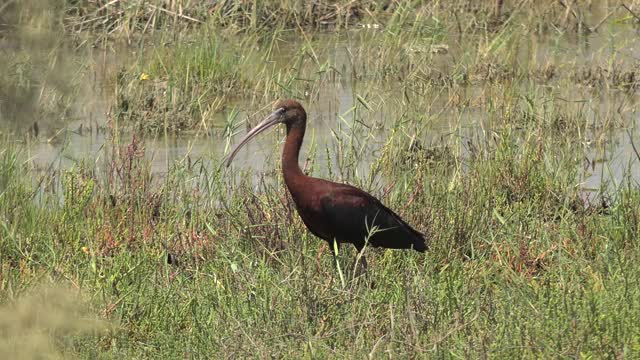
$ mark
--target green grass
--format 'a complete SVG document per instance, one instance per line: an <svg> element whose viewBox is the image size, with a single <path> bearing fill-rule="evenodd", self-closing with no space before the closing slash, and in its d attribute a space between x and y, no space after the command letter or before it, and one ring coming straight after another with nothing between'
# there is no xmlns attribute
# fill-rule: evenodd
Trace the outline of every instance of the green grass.
<svg viewBox="0 0 640 360"><path fill-rule="evenodd" d="M419 355L445 357L576 357L635 356L639 348L637 318L640 302L637 286L638 230L640 193L635 183L623 182L611 195L610 208L586 207L575 184L579 162L572 139L533 138L534 131L499 131L495 144L481 148L470 158L454 156L454 163L438 162L403 168L383 160L378 164L399 181L382 200L429 236L430 251L425 255L410 252L366 250L371 264L366 278L353 280L350 265L356 252L345 247L340 257L348 282L343 289L332 264L329 249L320 254L322 243L306 231L284 189L279 174L266 175L256 189L247 178L235 183L232 175L196 165L177 164L164 179L154 179L137 140L119 147L103 174L82 163L57 176L49 174L48 181L60 183L61 192L39 190L28 180L30 171L17 149L2 151L0 253L2 257L1 290L3 302L21 301L19 296L37 283L60 284L78 289L94 315L115 324L115 328L99 335L63 335L56 350L78 355L165 357L220 353L230 356L345 357ZM167 265L163 241L180 262L179 266ZM453 140L448 146L456 150L463 144Z"/></svg>
<svg viewBox="0 0 640 360"><path fill-rule="evenodd" d="M615 132L632 125L635 118L635 69L622 52L634 42L623 37L633 19L620 8L600 30L608 34L587 62L572 37L587 36L575 18L589 13L587 5L575 4L575 17L556 2L507 1L498 14L490 2L475 7L465 1L392 3L392 9L381 9L372 2L325 3L316 14L299 7L300 2L229 2L210 13L195 2L180 2L190 17L209 16L203 25L156 11L135 1L94 14L105 3L66 1L60 26L96 43L121 35L137 53L111 80L115 101L107 127L110 137L96 159L77 160L71 168L35 169L28 150L6 138L0 147L0 338L0 358L45 353L55 357L150 358L176 357L397 358L515 358L636 358L640 349L640 296L639 289L640 190L633 176L637 163L621 178L592 191L582 188L585 156L590 163L610 151ZM222 170L218 154L172 163L166 175L152 174L144 142L122 128L162 133L208 133L212 142L232 142L232 135L253 120L277 97L300 98L308 110L340 90L353 99L353 107L332 113L326 138L309 131L304 147L309 174L354 184L372 193L428 237L428 253L365 249L370 269L364 278L354 278L355 250L343 245L339 258L346 282L343 287L328 248L305 229L285 188L276 160L261 174L248 169ZM21 78L15 66L0 79L22 100L43 87L33 86L36 70ZM56 51L41 66L59 80ZM331 32L320 33L322 15L332 19ZM381 29L356 28L358 22L383 25ZM222 110L228 110L226 122L215 120ZM274 146L272 159L277 159L280 146ZM179 264L166 264L169 253ZM315 109L308 121L322 117ZM548 56L537 57L544 44Z"/></svg>

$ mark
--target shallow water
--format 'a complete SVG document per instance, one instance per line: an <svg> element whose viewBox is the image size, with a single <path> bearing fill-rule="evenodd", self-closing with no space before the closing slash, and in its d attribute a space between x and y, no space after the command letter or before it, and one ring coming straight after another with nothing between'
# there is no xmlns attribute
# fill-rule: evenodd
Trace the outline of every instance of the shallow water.
<svg viewBox="0 0 640 360"><path fill-rule="evenodd" d="M367 82L352 75L351 55L358 50L357 36L350 35L341 40L327 36L326 44L331 64L342 72L341 76L322 82L317 90L303 101L309 115L309 124L300 162L305 162L307 149L316 149L315 175L326 176L329 164L336 165L336 155L345 139L355 139L351 147L358 149L362 159L343 173L333 170L334 177L348 178L356 173L362 175L367 173L370 161L378 156L389 131L384 125L402 115L396 112L403 95L396 92L397 84L391 81L385 86L372 87ZM17 133L36 169L48 169L52 166L68 168L81 161L94 162L96 167L101 167L110 143L106 125L114 94L113 80L117 71L131 62L135 55L122 57L131 50L119 49L115 52L96 50L89 54L65 56L63 60L73 64L90 62L91 66L81 78L81 90L72 107L74 116L61 124L60 119L37 119L26 117L18 119L3 119L2 129ZM594 90L577 85L575 89L550 89L568 102L583 103L585 122L611 117L617 118L622 125L615 130L590 130L576 146L585 148L585 165L578 182L584 189L597 189L603 182L616 185L630 169L635 181L640 181L640 173L637 156L631 143L638 135L637 95L611 91L604 95L594 95ZM597 33L586 36L565 35L559 36L531 37L529 46L519 50L519 61L543 64L550 62L571 64L603 64L614 55L620 63L633 64L640 59L640 43L635 28L604 24ZM144 141L146 154L151 160L151 171L161 177L177 162L201 158L210 166L218 166L220 160L233 144L214 131L212 135L192 134L146 137ZM463 113L453 114L447 107L447 100L445 95L442 100L434 100L426 131L417 140L426 145L435 144L455 136L473 138L475 134L487 131L487 117L479 107L469 106ZM283 131L277 129L277 135L262 136L250 143L240 152L234 164L236 168L250 168L258 172L273 170L279 157L277 143L282 141ZM253 114L243 111L244 98L214 116L213 123L223 124L228 117L235 113L238 121L246 122L234 137L234 142L265 115L271 104L264 104L263 110ZM448 44L448 50L434 66L445 66L458 51L455 44ZM367 124L354 123L353 111L357 104L359 111L366 111ZM357 97L366 93L374 106L369 112ZM38 122L39 134L37 138L22 135L33 131L33 122ZM466 95L473 99L474 86L468 86ZM590 21L595 24L599 22L597 13ZM363 138L349 135L370 134ZM5 46L2 51L13 51ZM618 110L622 107L626 109L623 113ZM331 159L327 161L327 151Z"/></svg>

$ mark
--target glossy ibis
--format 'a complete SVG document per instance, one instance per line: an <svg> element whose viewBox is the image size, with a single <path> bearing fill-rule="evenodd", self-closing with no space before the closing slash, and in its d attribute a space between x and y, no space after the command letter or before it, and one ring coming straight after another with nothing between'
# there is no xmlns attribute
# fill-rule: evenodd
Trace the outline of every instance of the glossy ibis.
<svg viewBox="0 0 640 360"><path fill-rule="evenodd" d="M395 213L370 194L350 185L331 182L326 180L306 176L299 167L298 158L305 132L307 115L301 104L294 100L283 100L275 103L272 113L244 136L230 154L225 163L228 167L239 150L252 139L270 127L282 123L286 125L287 135L282 155L282 166L285 183L292 197L299 215L306 226L314 235L327 241L335 258L339 243L352 243L361 254L366 244L376 247L399 249L411 249L421 252L426 250L424 235L415 230ZM362 257L362 266L366 269L366 259Z"/></svg>

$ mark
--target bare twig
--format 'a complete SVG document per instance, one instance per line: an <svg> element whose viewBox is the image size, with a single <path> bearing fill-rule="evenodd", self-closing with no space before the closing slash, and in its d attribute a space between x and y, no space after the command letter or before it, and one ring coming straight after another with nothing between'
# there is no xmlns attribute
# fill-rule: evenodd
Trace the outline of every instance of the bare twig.
<svg viewBox="0 0 640 360"><path fill-rule="evenodd" d="M142 31L143 36L146 32L151 22L154 21L156 14L157 10L153 9L155 10L152 10L151 14L144 27Z"/></svg>
<svg viewBox="0 0 640 360"><path fill-rule="evenodd" d="M636 147L634 142L633 139L631 132L627 129L627 133L629 137L630 142L632 146L633 150L637 157L639 161L640 159L640 153Z"/></svg>
<svg viewBox="0 0 640 360"><path fill-rule="evenodd" d="M592 32L596 32L601 25L607 20L608 20L610 16L614 13L616 9L615 9L611 11L591 29Z"/></svg>
<svg viewBox="0 0 640 360"><path fill-rule="evenodd" d="M636 20L640 21L640 16L637 14L630 8L625 4L620 5L625 8L629 13L636 18Z"/></svg>
<svg viewBox="0 0 640 360"><path fill-rule="evenodd" d="M98 14L101 11L112 5L113 5L121 1L122 0L112 0L101 7L94 12L94 14Z"/></svg>
<svg viewBox="0 0 640 360"><path fill-rule="evenodd" d="M150 7L156 10L158 10L174 16L176 17L180 17L191 21L199 23L203 23L203 21L196 19L186 15L176 13L176 12L165 9L151 4L146 4Z"/></svg>
<svg viewBox="0 0 640 360"><path fill-rule="evenodd" d="M581 18L572 7L568 5L562 0L558 0L559 4L563 6L567 11L571 13L578 22L579 27L583 28L588 33L593 31L592 29L587 26ZM565 17L565 22L566 20L566 15Z"/></svg>

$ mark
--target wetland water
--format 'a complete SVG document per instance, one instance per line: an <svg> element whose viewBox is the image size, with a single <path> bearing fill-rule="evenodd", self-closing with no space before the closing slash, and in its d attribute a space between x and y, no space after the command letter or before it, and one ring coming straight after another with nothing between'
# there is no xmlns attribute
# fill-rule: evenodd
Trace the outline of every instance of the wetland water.
<svg viewBox="0 0 640 360"><path fill-rule="evenodd" d="M368 171L370 160L377 158L389 132L387 124L402 117L403 94L396 81L379 81L371 85L366 76L355 76L354 71L360 65L352 63L359 46L357 36L349 36L341 40L328 36L316 44L328 58L328 63L340 72L339 76L316 85L302 101L309 115L308 127L301 162L305 161L307 150L316 149L315 175L324 176L327 171L327 156L335 163L335 154L351 134L355 140L349 146L358 148L361 158L354 168L361 175ZM14 119L3 118L2 131L16 133L19 145L24 147L35 169L67 168L80 161L93 162L98 168L110 147L107 124L114 102L114 80L119 69L128 66L128 60L136 56L121 57L132 50L120 49L116 52L94 50L90 56L68 55L59 60L67 62L66 68L82 64L84 70L75 74L80 90L71 105L71 115L64 120L22 114ZM638 138L638 115L636 109L640 100L635 91L601 90L575 82L572 88L562 88L551 83L547 87L555 94L555 101L577 104L584 122L598 124L603 119L614 119L616 126L611 128L585 127L589 132L576 139L576 146L584 148L584 167L576 184L588 189L597 189L602 182L619 182L630 167L632 176L637 182L640 178L639 163L631 140ZM216 166L233 143L266 114L270 104L264 103L262 109L247 110L244 106L250 99L236 99L223 110L212 115L211 122L215 126L206 133L196 131L175 135L148 136L144 139L145 155L151 159L151 171L161 177L176 162L199 159L209 166ZM521 61L555 64L557 71L563 71L562 66L588 66L595 63L601 64L612 58L621 64L634 64L640 60L640 43L637 39L637 31L631 28L610 26L588 36L565 35L542 38L532 37L529 47L517 51ZM471 104L462 111L453 112L448 107L452 98L433 96L430 114L424 114L428 123L421 133L411 134L416 141L427 146L445 143L453 138L464 141L493 131L482 107L472 104L484 90L479 83L463 87L465 96ZM279 157L283 131L279 129L268 136L260 136L241 151L234 166L238 168L250 168L258 172L273 170ZM444 69L463 51L454 44L444 44L446 49L433 66ZM367 100L377 105L368 111L366 124L355 123L353 114L358 104L363 105ZM230 122L241 125L235 131L231 139L221 136L223 125ZM25 136L37 121L39 134L37 138ZM293 42L283 46L294 48L297 44ZM13 47L4 47L3 52L11 52ZM570 136L559 130L558 137ZM123 134L122 140L130 139L131 135ZM279 66L288 66L284 58ZM426 51L412 47L412 52Z"/></svg>

